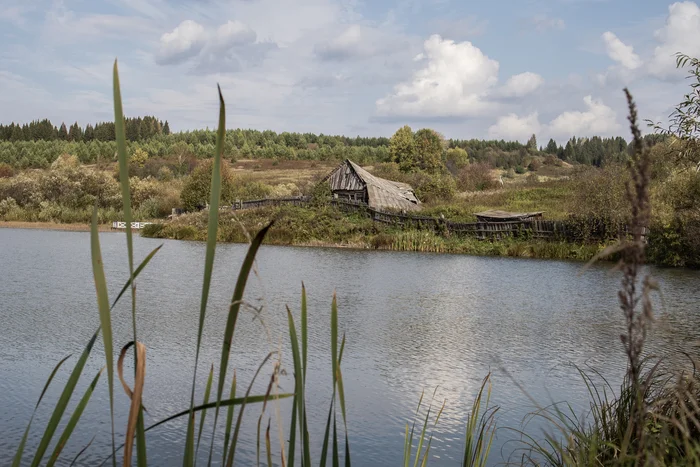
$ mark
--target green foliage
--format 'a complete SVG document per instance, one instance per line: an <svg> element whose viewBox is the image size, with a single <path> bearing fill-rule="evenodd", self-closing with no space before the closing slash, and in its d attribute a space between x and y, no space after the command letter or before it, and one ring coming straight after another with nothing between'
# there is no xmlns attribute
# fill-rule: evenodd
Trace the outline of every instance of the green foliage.
<svg viewBox="0 0 700 467"><path fill-rule="evenodd" d="M449 148L445 153L445 165L448 170L453 176L457 176L461 170L469 164L469 159L467 151L461 148Z"/></svg>
<svg viewBox="0 0 700 467"><path fill-rule="evenodd" d="M149 156L147 152L141 148L136 148L129 157L129 166L136 168L143 168L147 161Z"/></svg>
<svg viewBox="0 0 700 467"><path fill-rule="evenodd" d="M415 172L410 178L410 182L419 200L426 203L437 202L450 202L456 193L456 183L453 177L449 175L435 174L424 172Z"/></svg>
<svg viewBox="0 0 700 467"><path fill-rule="evenodd" d="M390 140L389 149L391 156L391 161L397 163L402 171L407 172L414 170L417 166L415 158L416 150L416 142L411 128L407 124L405 126L396 131Z"/></svg>
<svg viewBox="0 0 700 467"><path fill-rule="evenodd" d="M189 211L193 211L205 207L208 202L212 177L212 169L213 165L211 159L201 163L186 180L180 195L183 208ZM234 179L232 174L226 165L222 163L221 170L221 200L225 203L235 200L235 192Z"/></svg>
<svg viewBox="0 0 700 467"><path fill-rule="evenodd" d="M415 142L414 148L415 152L414 156L414 167L420 170L434 173L440 170L443 166L443 145L441 136L438 133L431 129L424 128L417 131L414 136Z"/></svg>
<svg viewBox="0 0 700 467"><path fill-rule="evenodd" d="M534 133L529 139L526 145L527 150L532 153L537 152L538 149L536 136Z"/></svg>
<svg viewBox="0 0 700 467"><path fill-rule="evenodd" d="M519 165L514 168L516 174L524 174L526 171L527 170L523 167Z"/></svg>
<svg viewBox="0 0 700 467"><path fill-rule="evenodd" d="M681 163L688 163L700 168L700 58L693 57L679 52L676 56L676 68L683 68L688 67L688 76L690 83L690 91L683 96L683 100L676 106L670 116L670 124L668 128L664 128L659 124L648 121L649 125L660 135L666 137L672 137L671 141L677 160Z"/></svg>

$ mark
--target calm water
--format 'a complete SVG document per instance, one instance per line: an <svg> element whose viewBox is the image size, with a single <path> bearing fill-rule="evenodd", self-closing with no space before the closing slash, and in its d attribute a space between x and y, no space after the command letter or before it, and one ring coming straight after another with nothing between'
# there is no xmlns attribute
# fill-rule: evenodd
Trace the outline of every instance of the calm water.
<svg viewBox="0 0 700 467"><path fill-rule="evenodd" d="M467 413L482 378L493 370L493 402L501 406L498 425L517 427L534 407L523 389L542 405L566 399L581 413L586 407L586 392L573 365L591 365L617 385L625 365L620 343L623 321L615 299L619 276L600 265L580 275L580 264L566 262L263 246L259 254L256 276L250 282L246 298L253 307L239 317L231 363L238 371L239 388L247 386L257 366L270 350L282 349L282 365L291 374L291 355L286 342L286 303L298 317L301 281L307 285L310 311L308 393L310 429L318 456L331 393L329 318L332 293L337 292L341 328L348 338L343 361L352 458L358 466L398 465L402 455L404 426L412 419L421 391L436 392L437 403L448 400L433 441L431 465L457 465L461 457L463 432ZM89 236L85 233L0 229L0 465L8 465L45 381L58 359L73 353L50 389L28 444L35 445L60 387L98 323L89 252ZM203 267L204 244L168 241L137 281L138 337L149 349L144 399L147 425L188 407ZM661 283L666 311L657 300L657 322L649 348L657 354L675 356L678 349L694 349L699 336L700 273L684 270L652 270ZM245 249L244 245L221 245L218 249L209 309L205 324L197 398L201 399L209 365L218 362L227 308ZM106 381L103 377L73 437L65 448L63 466L95 435L94 442L81 459L80 465L98 465L109 451L109 415ZM172 465L181 457L185 427L182 418L148 433L150 465ZM123 233L100 234L106 273L112 298L128 276ZM237 458L243 465L255 462L255 425L262 407L249 406ZM130 301L125 298L112 315L117 349L131 339ZM511 432L499 430L491 460L494 465L518 447ZM123 433L129 399L115 382L117 432ZM87 365L78 394L104 363L104 352L97 347ZM137 237L135 247L138 260L162 242ZM272 417L272 444L280 442L275 429L275 411L268 409L262 427ZM289 402L279 403L285 433L288 429ZM270 371L268 367L252 392L264 392ZM205 431L199 457L206 459L210 439ZM290 378L282 378L283 390L291 390ZM534 423L527 428L533 432L542 428Z"/></svg>

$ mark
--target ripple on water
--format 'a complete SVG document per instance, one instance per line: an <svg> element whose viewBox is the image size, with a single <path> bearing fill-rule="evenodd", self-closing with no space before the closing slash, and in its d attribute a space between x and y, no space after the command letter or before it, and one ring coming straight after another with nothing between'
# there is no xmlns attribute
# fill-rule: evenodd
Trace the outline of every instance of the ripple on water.
<svg viewBox="0 0 700 467"><path fill-rule="evenodd" d="M237 370L240 395L267 352L281 348L286 377L282 379L283 388L291 388L291 359L287 349L285 305L289 305L298 322L301 280L306 283L309 301L309 361L307 396L311 436L317 441L314 454L317 459L331 394L329 347L330 300L337 291L340 327L347 337L343 366L353 461L366 466L394 464L402 456L405 424L413 422L420 394L424 391L423 411L435 394L433 413L446 401L431 447L431 465L454 465L462 456L465 422L484 375L492 371L493 403L500 405L499 425L519 427L534 408L528 396L545 405L552 401L569 400L577 410L585 408L586 394L575 365L597 368L616 385L625 363L618 345L622 321L615 301L619 278L602 265L579 275L580 264L550 261L262 246L246 299L263 313L244 311L238 321L230 362ZM9 463L46 378L60 357L73 353L47 394L47 401L54 401L69 369L98 324L90 264L88 234L0 229L0 295L4 298L0 314L0 466ZM149 425L189 406L204 248L202 243L168 241L138 279L139 337L148 347L147 377L144 397ZM697 341L698 272L654 270L662 285L666 303L674 303L673 310L660 311L658 330L651 336L650 351L667 354ZM201 352L196 399L201 400L208 366L219 361L222 331L236 276L246 249L243 245L222 245L218 250ZM82 459L83 465L98 465L110 449L108 396L103 377L65 454L71 458L96 434L95 440ZM180 459L185 427L183 418L148 432L150 465L172 465ZM102 234L101 239L109 290L113 297L128 276L123 234ZM260 407L247 408L237 458L244 464L255 460L255 433ZM119 347L131 338L130 302L126 296L113 313L115 341ZM495 464L514 451L513 434L499 430L490 461ZM76 392L81 393L102 364L104 354L99 340ZM115 398L116 425L121 434L129 401L117 387ZM161 242L136 237L136 258L142 258ZM290 401L279 402L286 433ZM264 392L267 381L262 375L252 392ZM35 425L41 427L48 415L41 410ZM209 430L204 430L202 446L209 446ZM34 431L27 444L34 447L39 441ZM425 411L420 412L416 427L421 427ZM527 429L540 430L534 421ZM272 445L280 446L277 434Z"/></svg>

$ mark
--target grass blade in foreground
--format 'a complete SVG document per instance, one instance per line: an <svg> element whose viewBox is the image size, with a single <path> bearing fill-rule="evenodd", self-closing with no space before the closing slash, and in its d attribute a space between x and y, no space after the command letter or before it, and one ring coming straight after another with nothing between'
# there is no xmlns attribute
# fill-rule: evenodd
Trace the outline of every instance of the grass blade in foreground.
<svg viewBox="0 0 700 467"><path fill-rule="evenodd" d="M225 459L228 448L229 440L231 433L232 424L234 411L234 405L229 405L227 412L226 425L224 439L224 443L222 464L225 460ZM236 371L234 370L232 383L230 393L229 399L234 399L235 397L237 380L236 379ZM209 464L211 464L211 460L213 449L213 445L210 453L210 457Z"/></svg>
<svg viewBox="0 0 700 467"><path fill-rule="evenodd" d="M69 355L59 361L52 371L39 397L34 410L26 428L16 454L13 460L12 467L19 467L29 431L34 417L44 395L57 371L62 365L71 355Z"/></svg>
<svg viewBox="0 0 700 467"><path fill-rule="evenodd" d="M227 320L225 327L221 355L217 393L217 401L221 400L223 393L227 370L235 327L243 298L244 291L258 251L267 233L273 224L273 222L271 222L259 231L254 238L249 248L240 270L229 309ZM212 450L220 410L218 406L215 410L214 423L212 434ZM219 138L220 136L222 145L224 136L223 127L220 127L217 137L217 149L219 146Z"/></svg>
<svg viewBox="0 0 700 467"><path fill-rule="evenodd" d="M136 294L133 252L133 238L131 224L132 220L130 188L126 148L125 123L123 112L117 61L115 58L113 70L113 93L115 120L115 135L119 165L119 176L121 188L124 218L126 225L126 233L129 271L129 282L131 290L133 341L137 343L137 349L134 353L134 367L136 372L140 365L138 361L139 356L136 317ZM138 464L142 467L146 467L147 461L145 449L145 437L142 410L140 404L136 408L138 415L136 421L136 431L138 451Z"/></svg>
<svg viewBox="0 0 700 467"><path fill-rule="evenodd" d="M94 390L104 369L104 366L97 374L86 391L83 397L79 403L60 437L47 465L47 467L52 467L58 458L63 448L70 437L82 414L89 401Z"/></svg>
<svg viewBox="0 0 700 467"><path fill-rule="evenodd" d="M194 463L194 418L193 414L195 389L198 363L205 315L207 306L216 247L218 224L218 216L221 188L221 158L223 150L223 137L225 133L225 104L220 88L218 88L220 107L216 151L212 171L207 240L206 249L204 275L202 288L195 359L195 367L193 373L190 408L190 416L188 420L187 436L183 463L184 467L191 467ZM216 399L220 399L220 391Z"/></svg>
<svg viewBox="0 0 700 467"><path fill-rule="evenodd" d="M92 266L97 298L98 308L103 339L107 370L109 394L112 438L112 448L115 449L114 434L114 405L113 382L114 371L113 364L113 345L111 323L111 315L108 294L101 253L97 223L97 206L94 207L91 229L91 246ZM116 465L116 460L113 460L113 465Z"/></svg>
<svg viewBox="0 0 700 467"><path fill-rule="evenodd" d="M125 353L132 344L135 348L134 351L138 354L136 359L137 365L135 373L135 378L133 394L131 396L131 402L125 440L125 448L123 466L129 467L131 463L133 440L142 409L141 401L145 377L146 365L146 347L141 343L132 341L123 347L120 356L118 365L119 375L120 379L126 388L123 377L122 364Z"/></svg>
<svg viewBox="0 0 700 467"><path fill-rule="evenodd" d="M302 446L302 465L305 467L310 467L311 463L308 448L309 444L308 439L308 433L305 433L303 421L305 416L304 411L304 388L303 375L301 367L301 359L298 341L293 317L289 308L287 306L289 333L292 350L294 366L295 392L296 407L298 412L298 416Z"/></svg>
<svg viewBox="0 0 700 467"><path fill-rule="evenodd" d="M87 358L92 349L97 338L98 333L95 333L86 346L71 374L57 402L35 455L31 465L35 467L39 465L58 426L61 418L66 409L87 360Z"/></svg>
<svg viewBox="0 0 700 467"><path fill-rule="evenodd" d="M213 376L214 367L212 363L210 370L208 378L204 396L203 405L206 405L209 401ZM207 411L203 410L200 416L200 423L197 442L195 452L195 466L196 464L196 458L198 451L201 439L201 437L205 420Z"/></svg>

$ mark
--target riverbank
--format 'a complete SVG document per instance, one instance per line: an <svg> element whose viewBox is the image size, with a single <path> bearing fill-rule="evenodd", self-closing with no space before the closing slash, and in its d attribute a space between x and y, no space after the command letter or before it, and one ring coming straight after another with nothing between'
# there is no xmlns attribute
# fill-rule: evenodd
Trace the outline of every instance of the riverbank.
<svg viewBox="0 0 700 467"><path fill-rule="evenodd" d="M70 231L89 232L91 227L89 224L79 223L66 223L44 222L5 221L0 221L0 228L27 229L53 230L60 231ZM110 224L98 225L98 230L101 232L107 232L112 231Z"/></svg>
<svg viewBox="0 0 700 467"><path fill-rule="evenodd" d="M346 213L330 206L305 207L283 206L253 209L231 213L222 213L219 220L218 241L226 243L246 243L250 237L271 220L276 220L266 237L265 243L274 245L307 246L462 254L482 256L499 256L587 261L604 249L607 243L579 244L569 242L511 238L491 241L481 240L471 237L437 233L430 230L402 229L375 222L359 213ZM194 213L181 216L171 221L147 226L141 232L143 236L151 238L204 241L207 235L207 213Z"/></svg>

